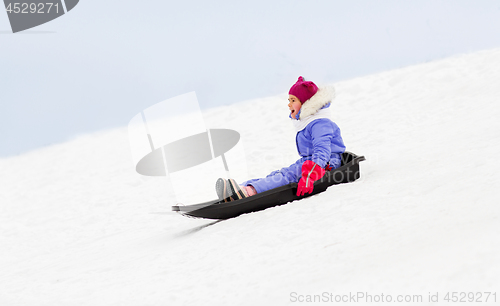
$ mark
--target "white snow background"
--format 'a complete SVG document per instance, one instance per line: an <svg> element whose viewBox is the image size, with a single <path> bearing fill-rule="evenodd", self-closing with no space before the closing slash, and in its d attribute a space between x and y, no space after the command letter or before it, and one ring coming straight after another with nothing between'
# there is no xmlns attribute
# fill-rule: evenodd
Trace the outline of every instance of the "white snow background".
<svg viewBox="0 0 500 306"><path fill-rule="evenodd" d="M500 142L500 48L450 58L336 83L337 96L332 106L334 120L340 127L348 150L368 159L361 163L361 179L353 183L334 186L321 194L285 205L219 222L201 219L189 219L170 211L164 178L143 177L134 172L126 127L81 136L70 141L0 160L0 305L294 305L293 296L366 292L375 295L422 295L425 305L429 293L439 292L441 301L446 292L496 291L499 302L500 251L498 198ZM251 177L260 177L297 160L294 133L288 115L285 88L282 95L211 109L203 114L210 128L230 128L241 132ZM213 184L201 174L191 182L194 192L199 184ZM207 200L215 198L215 192L207 195Z"/></svg>

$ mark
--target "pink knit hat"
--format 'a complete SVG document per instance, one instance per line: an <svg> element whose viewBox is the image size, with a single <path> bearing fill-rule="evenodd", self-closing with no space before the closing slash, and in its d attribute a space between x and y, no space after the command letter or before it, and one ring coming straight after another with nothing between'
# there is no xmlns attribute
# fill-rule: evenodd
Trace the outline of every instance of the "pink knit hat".
<svg viewBox="0 0 500 306"><path fill-rule="evenodd" d="M304 81L304 80L302 76L300 76L295 84L290 88L289 93L290 94L295 96L300 100L301 104L302 104L311 98L318 91L318 87L311 81Z"/></svg>

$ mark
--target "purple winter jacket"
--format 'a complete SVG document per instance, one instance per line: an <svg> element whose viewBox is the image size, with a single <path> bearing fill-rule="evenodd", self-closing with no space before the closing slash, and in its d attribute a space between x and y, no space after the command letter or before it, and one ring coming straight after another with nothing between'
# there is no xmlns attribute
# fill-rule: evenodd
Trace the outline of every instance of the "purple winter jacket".
<svg viewBox="0 0 500 306"><path fill-rule="evenodd" d="M323 168L328 164L333 168L340 167L341 155L345 150L345 146L342 139L340 129L334 122L329 119L324 118L315 120L308 124L306 128L297 133L296 138L297 149L303 163L306 160L311 160Z"/></svg>
<svg viewBox="0 0 500 306"><path fill-rule="evenodd" d="M296 144L298 152L301 158L291 165L282 169L274 171L264 178L249 180L241 184L245 186L252 185L256 190L259 193L285 185L294 182L298 182L301 177L302 164L307 160L311 160L323 168L328 164L333 168L338 168L341 164L341 155L345 150L345 148L339 127L330 119L321 117L310 122L304 128L297 132L296 137ZM303 115L305 124L308 117L316 114L321 110L328 108L330 106L330 102L334 97L334 93L333 89L323 88L314 96L303 105L296 119L300 120Z"/></svg>

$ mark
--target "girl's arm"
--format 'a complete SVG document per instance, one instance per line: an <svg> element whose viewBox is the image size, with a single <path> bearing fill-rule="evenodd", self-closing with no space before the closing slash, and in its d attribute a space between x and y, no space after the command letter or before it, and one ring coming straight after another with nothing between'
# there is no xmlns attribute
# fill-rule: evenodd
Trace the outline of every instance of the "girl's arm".
<svg viewBox="0 0 500 306"><path fill-rule="evenodd" d="M314 121L310 124L313 148L312 161L319 165L320 167L324 168L329 161L331 157L331 147L332 139L334 135L334 129L332 124L330 120L326 119L320 119Z"/></svg>

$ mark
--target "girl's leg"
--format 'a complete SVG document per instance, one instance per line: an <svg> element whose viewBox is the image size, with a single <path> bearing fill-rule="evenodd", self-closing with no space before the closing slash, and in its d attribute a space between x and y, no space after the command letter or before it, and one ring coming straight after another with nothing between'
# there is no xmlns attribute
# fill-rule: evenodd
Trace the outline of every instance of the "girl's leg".
<svg viewBox="0 0 500 306"><path fill-rule="evenodd" d="M298 182L301 176L301 168L303 161L299 159L297 162L288 167L283 168L279 170L273 172L264 178L256 179L252 179L241 184L244 186L251 186L255 188L256 193L260 193L269 190L283 186L293 182Z"/></svg>
<svg viewBox="0 0 500 306"><path fill-rule="evenodd" d="M251 185L247 185L249 186L242 186L242 190L244 190L244 191L247 196L252 196L256 194L257 194L257 192L253 186Z"/></svg>

